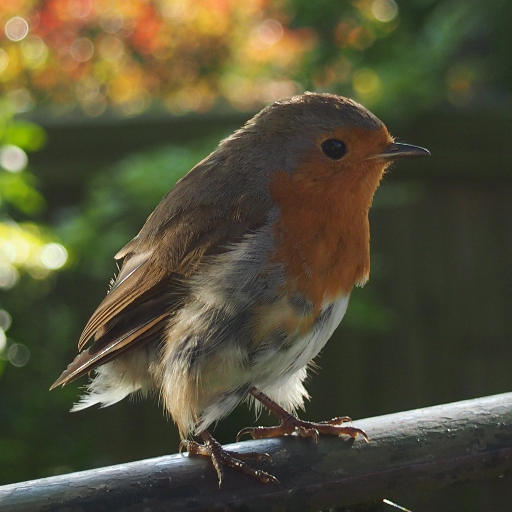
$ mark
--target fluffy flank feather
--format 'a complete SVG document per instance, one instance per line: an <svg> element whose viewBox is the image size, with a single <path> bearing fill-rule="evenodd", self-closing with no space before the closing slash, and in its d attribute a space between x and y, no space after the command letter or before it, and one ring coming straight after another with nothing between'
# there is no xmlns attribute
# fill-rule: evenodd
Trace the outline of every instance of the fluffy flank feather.
<svg viewBox="0 0 512 512"><path fill-rule="evenodd" d="M109 363L96 369L96 375L88 384L86 388L86 393L80 397L78 402L73 405L70 412L76 412L100 403L101 408L110 406L120 401L130 394L139 390L141 385L137 386L130 382L126 382L122 377L116 381L112 379L112 373L110 367L112 363Z"/></svg>
<svg viewBox="0 0 512 512"><path fill-rule="evenodd" d="M150 346L145 346L127 353L118 358L95 369L95 374L86 387L86 392L72 408L71 412L79 411L98 404L102 407L107 407L116 403L133 393L138 392L145 396L151 391L154 385L148 370L151 366L155 355Z"/></svg>

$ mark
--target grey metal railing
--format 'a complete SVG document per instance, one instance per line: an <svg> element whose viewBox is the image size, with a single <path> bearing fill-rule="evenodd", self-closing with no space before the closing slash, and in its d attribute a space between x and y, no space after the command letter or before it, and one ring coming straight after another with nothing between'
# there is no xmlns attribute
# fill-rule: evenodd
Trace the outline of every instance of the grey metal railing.
<svg viewBox="0 0 512 512"><path fill-rule="evenodd" d="M512 393L488 397L361 420L353 423L367 432L371 439L370 443L322 437L316 445L313 440L294 437L238 443L227 447L241 451L266 451L272 456L273 462L254 463L278 477L283 487L272 484L265 485L227 468L223 487L219 491L216 474L209 461L201 457L190 458L185 455L174 455L25 482L0 487L0 511L5 512L39 511L52 512L122 511L126 512L222 510L265 511L270 509L312 511L389 499L415 490L436 489L453 483L501 477L512 468Z"/></svg>

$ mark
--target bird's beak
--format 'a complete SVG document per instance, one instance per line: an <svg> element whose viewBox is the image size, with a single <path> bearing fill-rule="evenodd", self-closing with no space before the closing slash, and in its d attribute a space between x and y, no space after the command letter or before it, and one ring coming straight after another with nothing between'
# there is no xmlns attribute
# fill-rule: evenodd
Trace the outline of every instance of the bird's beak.
<svg viewBox="0 0 512 512"><path fill-rule="evenodd" d="M402 143L398 143L394 142L389 144L382 153L370 157L367 159L377 159L387 161L391 160L392 161L399 159L427 156L430 156L430 152L426 149L421 147Z"/></svg>

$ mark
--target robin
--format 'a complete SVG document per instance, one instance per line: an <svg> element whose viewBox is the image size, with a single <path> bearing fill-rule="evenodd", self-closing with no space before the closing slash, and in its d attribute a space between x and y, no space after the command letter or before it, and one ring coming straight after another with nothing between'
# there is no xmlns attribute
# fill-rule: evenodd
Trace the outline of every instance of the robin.
<svg viewBox="0 0 512 512"><path fill-rule="evenodd" d="M248 398L262 404L278 417L280 426L245 428L238 434L261 438L293 434L316 439L319 434L369 438L362 430L346 425L348 416L317 423L300 420L292 413L309 397L303 385L311 361L318 355L344 316L353 287L366 284L370 272L368 211L374 194L387 167L393 160L429 155L423 148L395 142L380 119L352 100L329 94L308 93L279 101L263 109L178 182L148 218L138 235L114 256L123 264L109 291L84 328L78 344L79 354L50 388L70 382L95 369L88 391L71 410L76 411L98 404L109 406L132 394L157 394L179 429L181 444L191 454L211 457L221 484L226 464L263 482L278 481L271 474L251 468L237 453L225 451L208 431L209 426L229 414L238 403ZM192 435L202 437L203 445L189 439ZM249 454L258 459L268 454Z"/></svg>

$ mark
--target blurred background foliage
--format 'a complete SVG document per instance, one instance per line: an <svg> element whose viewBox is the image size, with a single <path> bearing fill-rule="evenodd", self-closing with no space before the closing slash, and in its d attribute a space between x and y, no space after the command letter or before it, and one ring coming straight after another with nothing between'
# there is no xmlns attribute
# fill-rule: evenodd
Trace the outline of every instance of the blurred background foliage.
<svg viewBox="0 0 512 512"><path fill-rule="evenodd" d="M366 288L355 292L345 321L319 361L322 371L310 378L313 401L306 412L313 419L347 413L361 417L510 390L512 386L510 338L512 229L511 185L512 81L512 16L506 0L351 0L132 0L2 0L0 10L0 484L173 452L178 444L177 433L154 403L123 403L106 410L67 414L77 395L77 383L49 394L46 390L75 354L75 343L86 320L105 293L116 267L111 257L138 231L147 216L172 184L264 104L305 90L326 91L352 96L379 115L402 139L429 147L435 156L429 161L401 165L385 179L372 210L372 279ZM230 441L239 428L253 421L252 414L241 407L215 430L220 441ZM324 389L336 389L337 401L326 401Z"/></svg>

